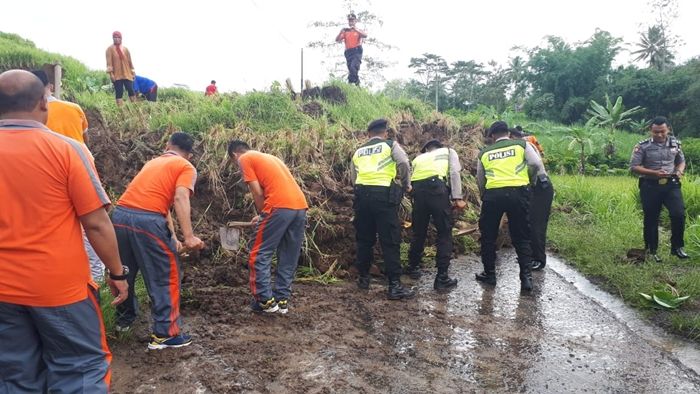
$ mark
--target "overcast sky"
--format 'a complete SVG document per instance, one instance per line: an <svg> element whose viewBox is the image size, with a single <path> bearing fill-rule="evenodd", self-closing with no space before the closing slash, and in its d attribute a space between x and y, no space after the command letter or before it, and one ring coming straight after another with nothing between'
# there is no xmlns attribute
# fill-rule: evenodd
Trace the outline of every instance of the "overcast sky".
<svg viewBox="0 0 700 394"><path fill-rule="evenodd" d="M74 0L63 2L41 0L29 1L5 0L3 4L0 31L16 33L35 42L40 48L74 57L96 70L105 69L105 50L111 43L111 32L118 29L123 35L123 43L131 52L137 74L153 79L162 87L180 83L202 92L211 79L216 79L221 91L265 90L276 80L283 81L289 76L298 90L300 75L300 49L316 39L333 43L338 29L319 29L308 26L315 21L335 21L345 23L347 0L282 0L188 1L124 0L116 1ZM383 27L368 29L367 34L399 48L376 57L396 62L384 75L388 79L413 77L408 65L410 59L427 52L440 55L450 62L460 60L495 61L505 64L514 45L532 47L542 44L545 35L557 35L572 43L586 40L599 28L607 31L629 43L637 42L642 27L655 21L646 0L594 0L578 1L546 0L514 1L499 0L475 1L456 0L404 1L356 0L356 11L369 10L384 21ZM700 1L679 0L679 15L671 29L685 41L676 58L682 62L700 54ZM328 79L328 71L320 65L326 53L306 48L304 52L304 77L319 85ZM620 55L618 63L627 64L630 55ZM336 50L342 54L342 44L337 44Z"/></svg>

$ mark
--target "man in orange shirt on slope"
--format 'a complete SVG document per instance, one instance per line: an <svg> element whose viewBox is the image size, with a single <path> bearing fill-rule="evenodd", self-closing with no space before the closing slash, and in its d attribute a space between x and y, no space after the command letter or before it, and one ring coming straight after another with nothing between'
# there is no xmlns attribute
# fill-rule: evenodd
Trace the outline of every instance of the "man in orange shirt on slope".
<svg viewBox="0 0 700 394"><path fill-rule="evenodd" d="M116 304L126 299L128 291L126 277L128 270L121 264L114 231L105 209L110 203L85 146L46 128L47 104L43 82L27 71L11 70L0 74L0 191L0 290L0 392L108 392L111 377L110 366L112 356L107 345L101 311L96 298L96 285L91 279L81 233L81 224L98 254L110 271L109 286L116 297L112 304Z"/></svg>
<svg viewBox="0 0 700 394"><path fill-rule="evenodd" d="M356 27L357 18L355 14L353 13L348 15L348 20L349 28L342 28L336 38L336 42L344 41L346 49L344 53L346 60L348 71L348 82L359 86L359 75L358 75L363 55L362 40L368 37L366 33Z"/></svg>

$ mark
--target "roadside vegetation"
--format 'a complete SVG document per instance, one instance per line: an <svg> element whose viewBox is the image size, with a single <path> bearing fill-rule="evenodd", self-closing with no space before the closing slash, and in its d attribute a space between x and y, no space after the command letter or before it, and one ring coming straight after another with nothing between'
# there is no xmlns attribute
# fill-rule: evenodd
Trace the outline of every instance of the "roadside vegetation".
<svg viewBox="0 0 700 394"><path fill-rule="evenodd" d="M608 176L602 177L563 175L557 175L552 178L556 193L548 234L551 249L575 266L578 270L609 291L620 296L629 304L641 309L656 322L680 334L696 341L700 341L700 240L700 185L696 177L686 177L682 187L687 209L686 248L693 258L684 261L670 255L668 221L667 213L662 213L659 254L664 260L660 264L648 259L642 262L627 258L627 251L634 248L643 248L642 217L636 178L629 176ZM678 310L672 311L657 309L639 294L669 289L669 285L681 295L691 297Z"/></svg>

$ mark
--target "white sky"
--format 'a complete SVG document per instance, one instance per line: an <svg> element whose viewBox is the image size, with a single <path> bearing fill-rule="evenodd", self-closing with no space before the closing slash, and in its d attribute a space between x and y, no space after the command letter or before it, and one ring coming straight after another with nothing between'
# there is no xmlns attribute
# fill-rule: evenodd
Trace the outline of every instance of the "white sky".
<svg viewBox="0 0 700 394"><path fill-rule="evenodd" d="M202 90L214 78L221 91L266 90L276 80L281 82L290 77L298 91L300 76L300 49L310 41L322 39L332 43L338 29L324 30L308 27L314 21L335 21L345 24L346 2L341 0L244 0L222 1L200 0L188 1L124 0L20 1L4 0L1 8L0 31L16 33L35 42L40 48L74 57L95 69L105 69L104 51L111 43L111 32L118 29L123 35L123 43L131 52L137 74L153 79L162 87L182 82L194 90ZM400 1L358 0L356 11L367 9L385 21L383 27L366 33L399 48L377 57L394 60L397 64L385 72L386 79L414 77L408 65L410 59L428 52L443 56L448 62L466 60L507 62L512 47L517 45L532 47L541 44L545 35L561 36L568 42L585 41L599 28L605 30L629 43L637 42L642 25L654 23L646 0L592 0L582 1L546 0L512 1L500 0L472 1L460 0ZM679 15L671 30L686 42L678 51L677 60L682 61L700 55L700 1L679 0ZM319 65L325 53L307 48L304 52L304 77L319 85L328 79L328 71ZM630 55L622 54L617 61L625 64ZM338 54L343 52L342 44L337 44Z"/></svg>

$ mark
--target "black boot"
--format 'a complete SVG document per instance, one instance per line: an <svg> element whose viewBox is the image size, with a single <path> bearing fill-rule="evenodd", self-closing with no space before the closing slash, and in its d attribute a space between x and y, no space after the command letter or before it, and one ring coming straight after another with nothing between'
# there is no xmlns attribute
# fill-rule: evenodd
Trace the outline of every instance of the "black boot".
<svg viewBox="0 0 700 394"><path fill-rule="evenodd" d="M442 273L438 273L435 278L434 285L434 289L437 290L449 289L457 285L458 281L457 279L451 278L448 275L446 271Z"/></svg>
<svg viewBox="0 0 700 394"><path fill-rule="evenodd" d="M532 262L528 261L525 263L520 263L520 272L521 290L526 292L532 291L533 287L532 280L532 272L531 274Z"/></svg>
<svg viewBox="0 0 700 394"><path fill-rule="evenodd" d="M415 280L420 279L421 275L422 275L419 266L413 266L409 265L406 269L404 273L405 274L409 276L410 278Z"/></svg>
<svg viewBox="0 0 700 394"><path fill-rule="evenodd" d="M492 285L496 285L496 276L495 271L486 271L486 270L482 272L475 275L476 276L476 280L484 283Z"/></svg>
<svg viewBox="0 0 700 394"><path fill-rule="evenodd" d="M387 297L389 300L393 300L408 299L414 297L415 293L411 290L407 289L403 287L399 279L394 280L390 280L388 286Z"/></svg>
<svg viewBox="0 0 700 394"><path fill-rule="evenodd" d="M357 285L359 289L366 290L368 290L370 286L370 276L368 275L363 275L361 274L358 279Z"/></svg>
<svg viewBox="0 0 700 394"><path fill-rule="evenodd" d="M649 250L648 249L647 254L654 262L658 263L662 263L663 261L661 257L657 254L657 251L653 250Z"/></svg>

